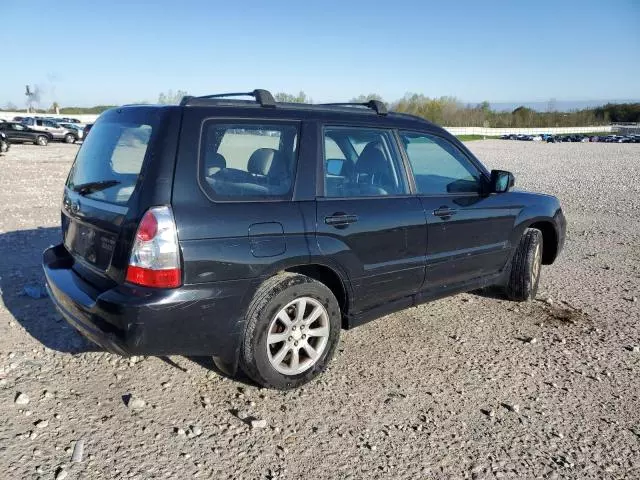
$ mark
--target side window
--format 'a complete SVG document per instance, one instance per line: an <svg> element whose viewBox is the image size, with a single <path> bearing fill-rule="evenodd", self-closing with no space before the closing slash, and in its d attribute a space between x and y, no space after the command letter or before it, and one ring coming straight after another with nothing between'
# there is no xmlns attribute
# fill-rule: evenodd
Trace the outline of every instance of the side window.
<svg viewBox="0 0 640 480"><path fill-rule="evenodd" d="M288 199L291 195L297 158L298 125L293 124L233 123L219 123L211 121L205 124L201 141L200 176L202 185L214 200L235 200Z"/></svg>
<svg viewBox="0 0 640 480"><path fill-rule="evenodd" d="M399 132L412 168L418 193L433 195L442 195L460 193L479 193L481 188L481 174L468 158L453 145L444 139L434 135L405 132Z"/></svg>
<svg viewBox="0 0 640 480"><path fill-rule="evenodd" d="M407 186L393 142L393 136L389 131L380 129L327 127L324 131L325 145L324 159L325 171L325 197L364 197L408 194ZM346 152L340 149L342 154L339 159L330 156L333 152L327 148L327 144L331 145L331 140L337 145L349 145L351 152Z"/></svg>

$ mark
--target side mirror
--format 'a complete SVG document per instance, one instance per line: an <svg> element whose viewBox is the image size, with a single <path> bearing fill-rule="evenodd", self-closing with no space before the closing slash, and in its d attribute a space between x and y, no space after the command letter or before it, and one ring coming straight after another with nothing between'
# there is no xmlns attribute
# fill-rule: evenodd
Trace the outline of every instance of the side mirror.
<svg viewBox="0 0 640 480"><path fill-rule="evenodd" d="M326 162L326 172L331 175L336 176L340 176L345 162L343 159L328 159Z"/></svg>
<svg viewBox="0 0 640 480"><path fill-rule="evenodd" d="M515 178L511 172L500 170L491 170L491 189L493 193L502 193L506 192L513 187L515 182Z"/></svg>

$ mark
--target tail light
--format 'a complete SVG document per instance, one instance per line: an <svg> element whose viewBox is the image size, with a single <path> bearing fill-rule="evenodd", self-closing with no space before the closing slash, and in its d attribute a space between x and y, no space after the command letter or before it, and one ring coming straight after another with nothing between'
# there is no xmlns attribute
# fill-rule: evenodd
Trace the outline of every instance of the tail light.
<svg viewBox="0 0 640 480"><path fill-rule="evenodd" d="M147 211L140 222L137 230L126 275L126 281L135 284L149 287L164 288L175 288L182 284L181 275L179 248L175 223L171 209L167 206L152 207Z"/></svg>

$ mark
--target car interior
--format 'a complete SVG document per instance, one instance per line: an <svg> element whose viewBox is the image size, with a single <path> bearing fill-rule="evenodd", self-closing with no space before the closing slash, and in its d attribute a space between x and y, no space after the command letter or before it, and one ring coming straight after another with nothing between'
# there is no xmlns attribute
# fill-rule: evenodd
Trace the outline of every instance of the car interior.
<svg viewBox="0 0 640 480"><path fill-rule="evenodd" d="M384 134L380 132L367 132L359 138L350 136L348 132L331 131L326 133L327 137L339 148L342 158L325 158L325 193L327 197L358 197L394 195L405 193L403 181L392 159ZM359 153L354 145L364 146Z"/></svg>
<svg viewBox="0 0 640 480"><path fill-rule="evenodd" d="M258 146L264 144L273 145L276 141L262 130L252 129L216 128L209 136L213 140L205 145L204 156L204 178L215 194L220 197L280 197L286 195L291 189L296 152L297 135L295 129L286 127L271 134L279 136L278 148ZM238 137L243 136L242 145L238 145L233 148L226 147L226 156L220 152L225 135ZM247 157L248 150L252 152Z"/></svg>

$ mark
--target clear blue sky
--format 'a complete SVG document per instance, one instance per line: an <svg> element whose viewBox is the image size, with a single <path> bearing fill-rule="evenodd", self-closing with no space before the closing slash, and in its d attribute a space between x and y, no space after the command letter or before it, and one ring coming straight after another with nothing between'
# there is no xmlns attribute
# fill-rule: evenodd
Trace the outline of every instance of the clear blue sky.
<svg viewBox="0 0 640 480"><path fill-rule="evenodd" d="M640 99L640 0L579 1L404 1L314 0L282 1L128 0L5 0L1 5L0 40L3 46L0 79L0 106L8 102L25 106L24 84L37 84L43 89L42 106L49 106L54 99L62 105L118 104L144 100L155 102L160 91L181 89L195 94L263 88L294 93L303 90L316 101L346 100L361 93L377 92L390 101L412 91L431 96L451 95L468 102L487 100L491 102L565 100Z"/></svg>

